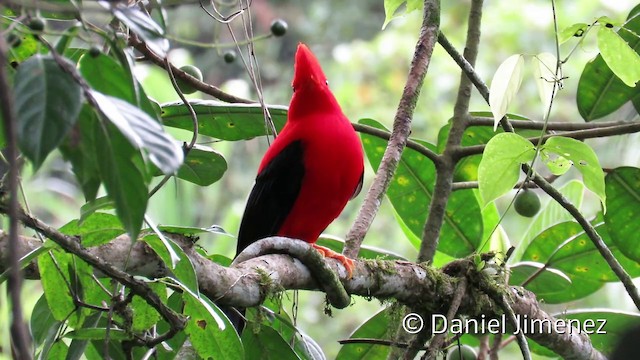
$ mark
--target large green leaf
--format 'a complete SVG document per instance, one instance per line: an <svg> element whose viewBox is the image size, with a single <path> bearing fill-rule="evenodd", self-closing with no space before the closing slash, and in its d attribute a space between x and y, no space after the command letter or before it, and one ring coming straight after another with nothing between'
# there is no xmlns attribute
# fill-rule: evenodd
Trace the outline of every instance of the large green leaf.
<svg viewBox="0 0 640 360"><path fill-rule="evenodd" d="M100 153L102 157L98 164L99 171L108 195L115 203L116 214L131 237L135 240L141 228L148 200L147 187L145 177L131 159L139 155L122 135L111 126L96 126L95 139L96 153Z"/></svg>
<svg viewBox="0 0 640 360"><path fill-rule="evenodd" d="M38 300L34 306L30 320L30 327L35 347L41 349L42 358L47 358L47 354L56 339L59 330L63 323L62 321L56 320L51 311L44 293Z"/></svg>
<svg viewBox="0 0 640 360"><path fill-rule="evenodd" d="M559 303L574 300L590 294L597 290L606 282L614 282L619 280L578 223L574 222L565 222L553 226L536 237L527 248L522 257L523 261L532 261L547 264L548 267L560 270L571 278L572 284L565 291L550 294L543 299L548 303ZM640 276L640 264L624 256L612 241L602 220L596 218L594 227L613 254L632 277Z"/></svg>
<svg viewBox="0 0 640 360"><path fill-rule="evenodd" d="M391 315L389 309L383 309L367 320L361 325L351 334L350 339L366 338L367 339L385 339L389 338L389 332L393 327L391 321ZM356 360L360 359L364 360L387 359L391 347L381 345L377 345L369 343L357 343L355 344L343 344L335 360Z"/></svg>
<svg viewBox="0 0 640 360"><path fill-rule="evenodd" d="M611 235L613 241L625 255L639 262L640 262L640 248L637 237L640 232L640 222L637 220L640 216L640 169L632 167L620 167L609 173L605 179L607 198L607 206L608 210L604 217L607 229Z"/></svg>
<svg viewBox="0 0 640 360"><path fill-rule="evenodd" d="M255 333L252 331L244 331L242 335L242 341L244 346L246 359L250 359L279 360L296 360L300 359L289 345L275 329L264 326L266 327L261 327L259 331Z"/></svg>
<svg viewBox="0 0 640 360"><path fill-rule="evenodd" d="M59 145L77 120L81 109L81 88L70 75L61 69L53 58L46 56L36 55L21 64L15 77L14 91L15 99L15 110L17 117L17 129L18 143L22 151L33 163L36 168L40 166L48 154Z"/></svg>
<svg viewBox="0 0 640 360"><path fill-rule="evenodd" d="M72 220L58 230L66 235L79 236L84 247L88 247L100 245L108 242L120 235L125 233L121 223L116 216L105 213L96 212L87 217L83 222L76 220Z"/></svg>
<svg viewBox="0 0 640 360"><path fill-rule="evenodd" d="M70 293L69 284L70 278L75 275L71 266L73 260L72 255L59 251L52 251L48 254L38 257L38 266L42 285L51 313L56 320L61 321L68 321L69 325L73 327L81 324L88 310L78 307L76 307ZM77 282L77 286L72 290L82 293L80 286ZM80 296L82 298L81 294L75 294Z"/></svg>
<svg viewBox="0 0 640 360"><path fill-rule="evenodd" d="M265 135L271 134L265 123L263 111L259 104L231 104L208 100L191 100L190 103L197 115L198 121L198 130L199 134L223 140L243 140ZM193 121L186 106L181 102L162 104L162 118L164 125L193 131ZM281 106L269 106L269 112L277 130L281 129L286 121L287 107Z"/></svg>
<svg viewBox="0 0 640 360"><path fill-rule="evenodd" d="M571 280L567 275L556 269L550 268L544 268L544 264L540 263L527 261L514 264L509 267L510 273L509 284L515 286L520 286L532 276L537 274L525 287L529 290L535 293L537 298L544 299L557 293L564 291L571 286Z"/></svg>
<svg viewBox="0 0 640 360"><path fill-rule="evenodd" d="M502 117L507 114L507 109L511 102L515 97L518 91L522 81L522 72L524 65L524 56L521 54L514 54L502 62L494 74L491 83L489 102L494 119L494 130L496 129Z"/></svg>
<svg viewBox="0 0 640 360"><path fill-rule="evenodd" d="M95 56L86 53L80 57L78 64L78 69L87 82L93 89L98 91L103 94L119 98L135 104L135 92L131 75L116 61L112 58L106 55L102 54Z"/></svg>
<svg viewBox="0 0 640 360"><path fill-rule="evenodd" d="M600 54L614 74L624 82L629 87L635 86L636 82L640 80L640 55L622 38L611 28L607 26L601 26L597 33L598 45Z"/></svg>
<svg viewBox="0 0 640 360"><path fill-rule="evenodd" d="M435 167L429 159L414 150L406 148L403 153L386 195L406 226L419 238L421 238L424 224L429 210L429 205L434 194L433 190L435 182ZM452 193L447 204L444 222L439 241L438 250L446 254L457 257L468 255L476 250L482 240L483 226L480 208L472 190L460 190ZM379 166L388 141L366 134L361 134L365 153L375 171ZM370 119L361 119L360 123L382 129L385 129L380 123ZM433 149L433 146L427 143L422 144Z"/></svg>
<svg viewBox="0 0 640 360"><path fill-rule="evenodd" d="M560 205L556 201L550 200L533 219L524 233L515 250L511 256L510 261L515 262L520 261L524 252L527 248L532 240L541 233L552 226L561 222L573 220L573 217ZM584 193L584 187L583 183L577 180L571 180L558 189L565 198L576 207L580 208L582 204Z"/></svg>
<svg viewBox="0 0 640 360"><path fill-rule="evenodd" d="M193 265L180 246L176 244L169 238L165 237L165 241L162 241L157 234L151 234L143 237L142 240L146 242L163 261L165 264L179 281L190 289L194 293L199 293L196 274Z"/></svg>
<svg viewBox="0 0 640 360"><path fill-rule="evenodd" d="M483 206L505 194L513 188L517 182L521 171L521 164L532 161L535 154L535 149L532 143L521 136L513 133L502 133L496 135L488 142L484 151L483 156L478 169L478 184L483 203Z"/></svg>
<svg viewBox="0 0 640 360"><path fill-rule="evenodd" d="M595 59L586 64L579 80L576 97L579 112L585 121L589 121L603 117L613 112L630 100L635 102L640 99L640 93L637 87L630 87L617 77L604 60L600 54ZM640 17L634 16L638 10L634 9L629 15L628 20L617 34L632 48L637 52L640 51L640 39L636 34L640 33Z"/></svg>

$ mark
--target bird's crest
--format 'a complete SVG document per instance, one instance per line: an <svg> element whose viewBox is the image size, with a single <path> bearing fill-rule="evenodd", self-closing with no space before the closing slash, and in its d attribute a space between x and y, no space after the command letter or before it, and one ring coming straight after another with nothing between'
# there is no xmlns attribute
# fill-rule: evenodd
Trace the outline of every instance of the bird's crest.
<svg viewBox="0 0 640 360"><path fill-rule="evenodd" d="M308 47L301 42L298 46L297 51L295 56L294 75L292 84L294 91L301 89L308 86L327 87L327 79L317 59Z"/></svg>

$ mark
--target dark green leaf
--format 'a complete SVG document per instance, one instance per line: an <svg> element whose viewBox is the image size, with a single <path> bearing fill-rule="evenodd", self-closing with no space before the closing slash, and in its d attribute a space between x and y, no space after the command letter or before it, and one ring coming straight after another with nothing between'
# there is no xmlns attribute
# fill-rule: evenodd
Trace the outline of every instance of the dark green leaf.
<svg viewBox="0 0 640 360"><path fill-rule="evenodd" d="M640 232L640 223L638 219L640 215L640 169L631 167L620 167L609 173L605 178L605 183L607 198L607 211L604 215L607 229L611 235L614 244L628 257L636 261L640 262L640 248L637 237Z"/></svg>
<svg viewBox="0 0 640 360"><path fill-rule="evenodd" d="M244 347L246 359L262 359L266 360L273 359L288 359L295 360L299 358L287 342L283 339L279 333L272 328L264 326L256 334L252 331L244 331L242 337L242 342Z"/></svg>
<svg viewBox="0 0 640 360"><path fill-rule="evenodd" d="M17 116L17 132L19 145L22 151L33 163L36 168L40 166L48 154L59 145L77 120L81 109L81 89L71 76L62 70L53 58L37 55L20 64L15 79L15 109Z"/></svg>
<svg viewBox="0 0 640 360"><path fill-rule="evenodd" d="M619 281L617 277L609 267L579 224L575 222L565 222L553 226L536 237L527 248L523 255L522 260L543 263L550 267L561 271L571 278L572 284L564 291L548 295L543 300L548 303L559 303L574 300L589 295L601 287L606 282ZM601 219L595 219L594 227L613 254L632 277L640 276L640 263L636 262L625 257L613 243Z"/></svg>
<svg viewBox="0 0 640 360"><path fill-rule="evenodd" d="M227 168L227 163L224 157L218 152L211 148L199 145L195 145L189 152L184 160L184 162L177 173L177 177L186 181L202 186L207 186L212 184L221 179ZM158 176L163 174L158 170L154 175Z"/></svg>
<svg viewBox="0 0 640 360"><path fill-rule="evenodd" d="M80 59L78 63L78 69L89 85L94 89L105 95L119 98L135 105L135 90L133 87L133 80L131 74L126 71L121 65L112 58L104 54L95 56L85 53Z"/></svg>
<svg viewBox="0 0 640 360"><path fill-rule="evenodd" d="M148 200L147 186L143 175L131 159L138 154L121 134L111 127L104 128L97 126L95 134L96 153L102 154L102 159L98 163L101 177L103 181L108 195L115 202L116 213L131 237L136 239L142 224Z"/></svg>
<svg viewBox="0 0 640 360"><path fill-rule="evenodd" d="M435 182L435 166L428 158L411 149L405 149L397 169L386 194L398 215L407 227L417 238L421 238L424 224L427 216ZM483 229L481 212L473 190L462 190L452 193L446 208L445 221L441 233L438 250L452 256L464 256L473 252L481 244ZM361 133L365 152L374 170L378 168L387 144L385 140ZM360 123L378 128L385 129L377 121L369 119L362 119ZM427 147L434 148L429 143L421 143Z"/></svg>
<svg viewBox="0 0 640 360"><path fill-rule="evenodd" d="M46 343L50 346L55 338L59 329L62 324L62 322L55 319L50 309L45 295L43 294L38 300L33 309L30 321L30 327L34 342L37 347Z"/></svg>
<svg viewBox="0 0 640 360"><path fill-rule="evenodd" d="M85 313L81 309L76 307L69 291L68 280L71 275L67 272L72 261L72 255L64 253L60 251L53 251L48 255L43 255L38 258L38 265L43 289L52 314L56 320L69 322L70 326L76 326L82 323Z"/></svg>
<svg viewBox="0 0 640 360"><path fill-rule="evenodd" d="M89 359L89 356L84 355L88 353L87 349L91 343L85 339L73 339L69 346L67 355L65 360L79 360L85 358ZM92 329L98 327L98 324L103 315L99 312L95 312L87 317L82 325L81 329L76 329L76 331L80 332L84 329Z"/></svg>
<svg viewBox="0 0 640 360"><path fill-rule="evenodd" d="M101 182L98 169L98 157L94 144L95 127L98 126L99 121L96 113L89 105L83 105L78 121L59 148L64 158L71 163L73 171L87 201L95 200Z"/></svg>
<svg viewBox="0 0 640 360"><path fill-rule="evenodd" d="M93 90L91 93L99 108L100 112L114 124L118 129L129 141L136 149L143 149L147 151L150 159L164 174L172 174L179 169L183 161L183 152L180 146L175 142L171 136L167 134L159 123L153 119L145 112L131 104L118 98L105 95Z"/></svg>
<svg viewBox="0 0 640 360"><path fill-rule="evenodd" d="M266 126L262 109L259 104L231 104L207 100L190 100L198 119L198 133L223 140L243 140L270 134ZM193 122L187 108L180 102L162 104L162 118L164 125L193 131ZM281 106L269 106L269 111L275 126L278 131L283 127L286 121L287 107Z"/></svg>
<svg viewBox="0 0 640 360"><path fill-rule="evenodd" d="M386 339L390 338L389 331L394 328L392 325L390 311L387 309L383 309L364 322L362 325L351 334L350 339L364 338L373 339ZM355 344L346 344L342 346L335 360L356 360L360 359L365 360L387 359L391 347L380 345L376 345L368 343L359 343Z"/></svg>
<svg viewBox="0 0 640 360"><path fill-rule="evenodd" d="M533 262L520 262L509 267L510 272L509 283L515 286L519 286L529 279L532 275L537 274L535 278L528 283L525 288L535 293L537 298L544 299L552 295L566 290L571 284L571 280L567 275L556 269L548 268L544 268L544 264Z"/></svg>
<svg viewBox="0 0 640 360"><path fill-rule="evenodd" d="M122 224L116 216L110 214L97 212L89 216L80 224L80 220L73 220L61 227L59 231L65 234L75 236L80 236L83 247L88 247L101 245L110 241L122 234L126 232L122 226Z"/></svg>
<svg viewBox="0 0 640 360"><path fill-rule="evenodd" d="M180 234L188 236L194 236L203 233L207 232L208 233L225 235L234 237L227 232L221 227L216 225L213 225L207 228L183 226L163 225L159 225L158 227L161 231L171 233Z"/></svg>

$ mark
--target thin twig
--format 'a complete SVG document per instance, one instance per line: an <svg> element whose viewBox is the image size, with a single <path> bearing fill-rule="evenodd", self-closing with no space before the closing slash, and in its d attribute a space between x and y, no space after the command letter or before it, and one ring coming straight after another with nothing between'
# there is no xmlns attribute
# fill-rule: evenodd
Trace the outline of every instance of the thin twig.
<svg viewBox="0 0 640 360"><path fill-rule="evenodd" d="M391 134L387 131L370 126L356 123L352 123L354 129L358 132L374 136L386 140L390 139ZM421 154L430 159L435 163L439 161L439 155L430 149L423 145L415 141L408 139L406 145L406 147L416 151Z"/></svg>
<svg viewBox="0 0 640 360"><path fill-rule="evenodd" d="M445 324L450 324L457 313L461 303L462 299L466 292L467 288L467 280L465 277L461 277L459 282L450 307L447 313L446 318ZM438 332L432 339L429 346L424 358L427 359L435 359L436 354L440 351L447 332Z"/></svg>
<svg viewBox="0 0 640 360"><path fill-rule="evenodd" d="M556 122L547 122L547 129L551 131L571 131L604 128L621 125L626 125L631 123L627 121L607 121L577 122L569 122L560 121ZM544 127L544 123L540 121L514 120L509 120L515 129L523 129L540 130ZM494 127L494 121L492 117L474 116L470 116L468 119L469 126L479 126Z"/></svg>
<svg viewBox="0 0 640 360"><path fill-rule="evenodd" d="M397 166L411 130L411 122L417 101L431 58L439 30L440 16L440 0L424 0L423 19L419 36L403 92L394 120L391 136L372 185L367 193L356 219L346 237L346 242L343 252L346 256L353 258L357 257L362 242L378 211Z"/></svg>
<svg viewBox="0 0 640 360"><path fill-rule="evenodd" d="M23 318L21 295L22 276L19 261L18 248L19 244L18 233L18 183L19 171L16 122L17 122L12 93L7 74L8 65L6 56L8 47L4 37L0 35L0 100L6 143L6 154L9 165L9 170L6 178L9 191L9 206L8 210L9 222L9 262L10 270L8 280L8 289L11 301L11 336L14 353L14 357L21 359L31 359L31 338Z"/></svg>

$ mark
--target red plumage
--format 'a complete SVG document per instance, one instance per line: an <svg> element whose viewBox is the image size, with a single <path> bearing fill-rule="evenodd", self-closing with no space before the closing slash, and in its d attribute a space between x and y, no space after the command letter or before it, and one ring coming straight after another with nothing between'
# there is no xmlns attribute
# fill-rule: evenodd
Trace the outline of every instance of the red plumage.
<svg viewBox="0 0 640 360"><path fill-rule="evenodd" d="M264 237L278 235L303 240L313 244L321 233L342 211L349 199L356 195L361 187L364 168L361 142L330 90L325 76L316 58L304 44L300 44L296 52L293 85L293 94L288 113L287 123L267 151L259 167L255 185L248 199L238 238L238 253L250 244ZM351 274L350 260L320 248L324 255L340 259Z"/></svg>

